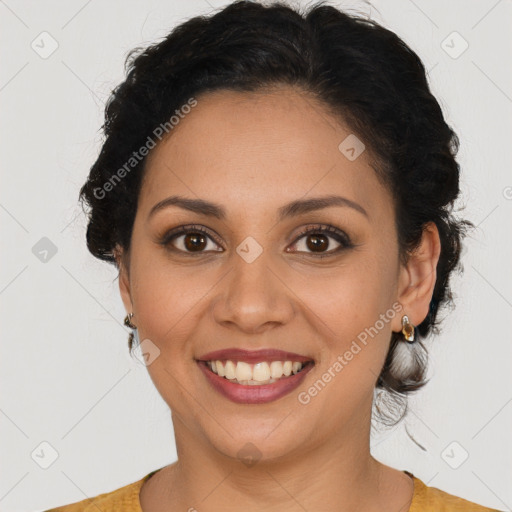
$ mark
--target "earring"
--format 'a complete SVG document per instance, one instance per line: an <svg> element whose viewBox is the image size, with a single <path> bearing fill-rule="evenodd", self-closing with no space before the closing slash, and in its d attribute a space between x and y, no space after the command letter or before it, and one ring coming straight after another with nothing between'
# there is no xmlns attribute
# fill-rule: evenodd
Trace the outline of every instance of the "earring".
<svg viewBox="0 0 512 512"><path fill-rule="evenodd" d="M124 325L133 329L137 329L137 327L131 323L131 319L134 317L133 313L129 313L125 318L124 321Z"/></svg>
<svg viewBox="0 0 512 512"><path fill-rule="evenodd" d="M414 326L410 323L408 318L406 314L402 318L402 334L403 334L406 341L410 343L414 343L415 337Z"/></svg>
<svg viewBox="0 0 512 512"><path fill-rule="evenodd" d="M402 316L402 333L405 340L399 340L394 348L393 355L390 366L390 372L393 377L398 380L404 382L409 380L421 370L421 359L418 351L421 344L415 343L415 338L414 327L409 321L407 315Z"/></svg>

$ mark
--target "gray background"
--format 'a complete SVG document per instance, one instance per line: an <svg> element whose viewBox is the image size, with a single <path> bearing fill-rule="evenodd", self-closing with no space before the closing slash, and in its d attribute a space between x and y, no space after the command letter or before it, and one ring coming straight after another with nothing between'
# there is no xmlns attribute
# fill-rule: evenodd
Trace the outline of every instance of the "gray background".
<svg viewBox="0 0 512 512"><path fill-rule="evenodd" d="M91 0L54 1L0 0L0 46L2 54L0 85L1 172L0 207L2 262L0 266L0 295L2 335L0 422L2 433L0 440L0 511L34 511L77 501L123 486L176 459L170 414L142 366L128 356L124 314L114 267L94 259L85 248L85 219L77 203L78 192L100 147L104 104L111 89L123 79L123 59L130 48L159 40L177 23L226 4L212 0L181 1ZM397 428L376 433L371 448L377 458L399 469L408 469L429 485L503 511L512 508L512 456L511 315L512 311L511 240L512 209L511 134L512 86L510 28L512 1L386 0L365 4L356 2L330 3L365 13L399 34L420 56L429 72L430 84L461 143L462 189L461 214L478 225L464 251L464 276L454 280L457 308L445 318L443 334L431 344L430 384L410 400L411 413ZM456 470L449 466L461 458L470 455ZM424 449L411 441L405 427ZM51 44L59 46L50 56Z"/></svg>

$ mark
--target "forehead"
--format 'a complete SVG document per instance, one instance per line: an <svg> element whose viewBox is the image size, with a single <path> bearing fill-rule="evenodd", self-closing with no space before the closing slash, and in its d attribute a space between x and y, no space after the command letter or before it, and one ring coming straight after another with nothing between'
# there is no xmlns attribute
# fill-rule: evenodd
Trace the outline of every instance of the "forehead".
<svg viewBox="0 0 512 512"><path fill-rule="evenodd" d="M147 157L144 181L138 208L149 210L152 205L170 195L181 194L191 198L200 197L224 204L235 212L277 208L282 204L302 197L339 194L359 203L368 211L389 207L390 197L378 180L370 164L369 151L364 151L356 158L349 159L344 152L347 144L360 151L361 147L348 127L328 113L324 106L310 95L299 90L284 86L262 92L237 92L223 90L197 96L197 105L182 117L167 137L157 144Z"/></svg>

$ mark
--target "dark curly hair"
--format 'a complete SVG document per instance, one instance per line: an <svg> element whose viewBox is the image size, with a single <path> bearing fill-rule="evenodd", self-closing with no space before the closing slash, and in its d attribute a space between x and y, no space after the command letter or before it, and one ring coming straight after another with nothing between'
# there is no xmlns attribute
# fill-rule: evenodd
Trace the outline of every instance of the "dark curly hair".
<svg viewBox="0 0 512 512"><path fill-rule="evenodd" d="M394 201L400 258L405 265L409 252L418 247L426 223L434 222L440 235L441 252L437 267L437 278L427 318L414 329L420 339L439 332L437 315L440 309L454 302L448 281L453 270L459 268L462 238L472 223L452 217L453 204L459 193L459 166L455 159L459 145L458 137L445 121L440 106L429 89L424 66L417 55L394 33L371 20L318 3L302 13L281 2L264 5L247 1L237 1L210 16L197 16L177 26L160 43L132 50L126 58L126 79L112 91L105 108L104 143L85 183L80 191L80 199L88 205L87 247L95 257L116 264L114 248L118 244L129 257L130 241L146 159L142 158L120 179L119 171L139 148L144 145L157 126L167 122L191 97L214 90L257 91L280 85L291 85L311 94L363 141L374 160L376 175L389 189ZM392 333L390 348L376 386L407 407L406 394L426 385L426 353L423 344L416 373L408 379L394 378L391 366L394 351L401 338L400 333Z"/></svg>

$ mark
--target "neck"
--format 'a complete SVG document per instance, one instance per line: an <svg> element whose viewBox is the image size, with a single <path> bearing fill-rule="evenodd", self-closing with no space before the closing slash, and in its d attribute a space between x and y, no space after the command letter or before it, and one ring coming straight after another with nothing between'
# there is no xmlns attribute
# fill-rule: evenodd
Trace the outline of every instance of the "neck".
<svg viewBox="0 0 512 512"><path fill-rule="evenodd" d="M251 466L244 465L240 460L225 456L208 444L204 443L177 418L173 418L178 456L178 461L160 472L158 498L162 510L197 510L206 511L227 510L238 510L243 502L243 509L249 512L262 510L283 512L301 510L336 510L340 512L369 511L383 511L394 508L403 512L408 510L408 502L404 498L406 492L411 494L412 487L409 477L378 462L370 455L369 442L370 421L366 418L358 424L346 425L328 438L332 441L309 446L298 455L271 459L262 458ZM157 511L157 507L144 506L144 511Z"/></svg>

